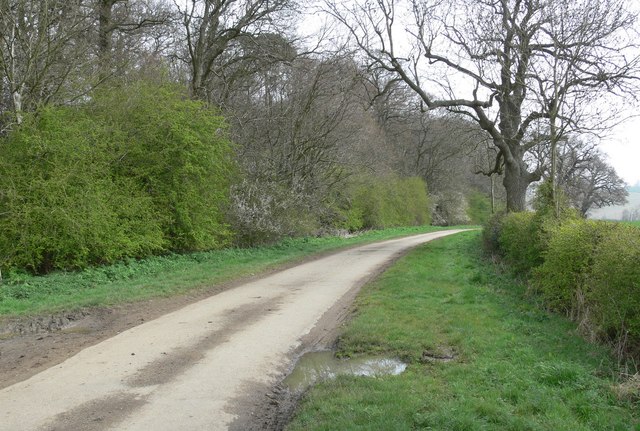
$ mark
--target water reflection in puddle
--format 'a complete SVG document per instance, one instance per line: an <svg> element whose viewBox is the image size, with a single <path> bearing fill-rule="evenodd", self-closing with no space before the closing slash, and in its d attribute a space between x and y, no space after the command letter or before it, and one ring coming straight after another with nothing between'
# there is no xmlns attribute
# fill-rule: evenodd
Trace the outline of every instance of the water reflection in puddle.
<svg viewBox="0 0 640 431"><path fill-rule="evenodd" d="M338 375L349 375L375 377L385 375L398 375L405 371L408 365L398 360L386 357L372 356L367 356L349 359L339 359L335 357L332 351L308 352L302 356L291 373L284 381L284 385L292 391L301 391L321 380L334 378Z"/></svg>

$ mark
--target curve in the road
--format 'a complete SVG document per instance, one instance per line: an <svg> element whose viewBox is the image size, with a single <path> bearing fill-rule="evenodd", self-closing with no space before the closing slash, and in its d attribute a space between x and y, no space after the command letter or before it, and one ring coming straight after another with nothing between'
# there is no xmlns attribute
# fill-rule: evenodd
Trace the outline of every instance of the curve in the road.
<svg viewBox="0 0 640 431"><path fill-rule="evenodd" d="M21 382L0 391L0 430L149 430L225 430L238 414L238 406L233 403L252 391L276 383L291 360L291 353L299 349L304 336L312 331L324 314L349 292L360 286L381 268L409 249L425 242L461 231L449 230L376 243L351 249L300 265L224 292L133 328L84 350L60 364Z"/></svg>

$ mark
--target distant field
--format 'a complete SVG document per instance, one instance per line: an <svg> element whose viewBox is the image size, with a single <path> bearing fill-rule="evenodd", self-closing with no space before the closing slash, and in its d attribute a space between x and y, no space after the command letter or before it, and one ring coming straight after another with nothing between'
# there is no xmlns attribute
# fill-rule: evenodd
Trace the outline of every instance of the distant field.
<svg viewBox="0 0 640 431"><path fill-rule="evenodd" d="M594 210L589 214L589 218L594 219L622 220L622 214L625 209L629 209L629 210L640 207L640 192L636 191L630 191L628 199L628 203L623 206L611 206L598 209Z"/></svg>

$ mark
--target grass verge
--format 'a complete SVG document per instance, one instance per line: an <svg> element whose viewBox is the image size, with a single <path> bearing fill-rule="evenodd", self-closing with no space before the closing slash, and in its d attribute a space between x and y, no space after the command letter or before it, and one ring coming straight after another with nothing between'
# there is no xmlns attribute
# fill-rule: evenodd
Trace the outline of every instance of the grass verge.
<svg viewBox="0 0 640 431"><path fill-rule="evenodd" d="M397 228L366 232L351 238L332 237L287 239L271 246L242 249L227 249L207 252L154 257L142 260L133 260L113 265L91 268L77 272L62 272L41 276L14 274L0 285L0 317L44 314L95 306L108 306L158 297L172 296L216 285L233 279L262 273L284 264L300 260L308 256L350 246L397 237L428 232L443 229L428 226L420 227Z"/></svg>
<svg viewBox="0 0 640 431"><path fill-rule="evenodd" d="M640 416L637 395L620 398L616 378L616 364L603 348L589 344L576 335L575 327L564 318L543 312L525 299L523 289L507 276L496 274L494 269L480 259L479 232L467 232L426 244L402 259L375 282L365 287L358 300L356 314L345 330L339 342L339 353L348 356L363 354L385 354L402 358L411 364L403 375L378 378L342 377L316 385L305 397L288 430L555 430L640 430ZM435 358L455 356L449 363Z"/></svg>

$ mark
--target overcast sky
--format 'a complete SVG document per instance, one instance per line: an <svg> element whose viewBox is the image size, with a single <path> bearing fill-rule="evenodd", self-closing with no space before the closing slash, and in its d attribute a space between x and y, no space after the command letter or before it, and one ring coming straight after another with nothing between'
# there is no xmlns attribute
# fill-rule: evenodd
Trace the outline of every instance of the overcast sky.
<svg viewBox="0 0 640 431"><path fill-rule="evenodd" d="M640 181L640 118L635 118L624 123L616 127L610 138L604 140L601 144L601 149L609 155L608 163L615 168L617 172L630 186L639 185Z"/></svg>

